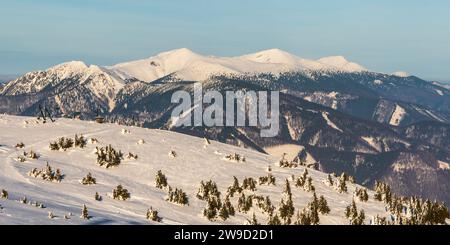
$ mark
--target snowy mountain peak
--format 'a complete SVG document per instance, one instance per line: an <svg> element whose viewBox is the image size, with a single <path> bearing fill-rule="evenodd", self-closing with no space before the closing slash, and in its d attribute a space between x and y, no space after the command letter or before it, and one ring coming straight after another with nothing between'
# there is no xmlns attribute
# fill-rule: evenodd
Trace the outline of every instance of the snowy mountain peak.
<svg viewBox="0 0 450 245"><path fill-rule="evenodd" d="M278 49L270 49L251 54L243 56L241 56L245 59L256 62L261 63L265 63L290 64L295 64L299 58L285 51Z"/></svg>
<svg viewBox="0 0 450 245"><path fill-rule="evenodd" d="M70 61L60 64L59 64L48 69L50 71L57 71L62 72L60 71L73 72L80 72L86 70L88 67L84 62L80 61Z"/></svg>
<svg viewBox="0 0 450 245"><path fill-rule="evenodd" d="M409 77L409 74L407 72L403 71L398 71L391 74L398 77L399 77L406 78L404 77Z"/></svg>
<svg viewBox="0 0 450 245"><path fill-rule="evenodd" d="M183 57L190 58L202 56L198 54L187 48L179 48L181 49L177 49L169 51L163 52L155 56L156 57L166 58L173 57L179 57L177 58Z"/></svg>
<svg viewBox="0 0 450 245"><path fill-rule="evenodd" d="M344 57L342 56L331 56L329 57L325 57L318 60L319 63L323 64L332 68L333 69L335 69L348 72L359 72L367 70L367 69L358 64L350 62Z"/></svg>

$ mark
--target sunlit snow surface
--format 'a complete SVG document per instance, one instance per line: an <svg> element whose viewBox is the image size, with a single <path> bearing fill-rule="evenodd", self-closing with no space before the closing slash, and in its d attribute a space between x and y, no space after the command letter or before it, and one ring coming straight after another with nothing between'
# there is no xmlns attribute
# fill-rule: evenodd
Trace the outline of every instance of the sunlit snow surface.
<svg viewBox="0 0 450 245"><path fill-rule="evenodd" d="M0 224L155 224L144 219L147 209L151 206L158 211L163 220L163 224L213 224L201 215L206 203L195 198L201 180L213 180L217 182L223 198L228 186L232 184L233 176L237 177L242 184L244 177L258 177L267 175L266 168L270 165L277 180L277 186L258 186L256 194L269 195L276 206L280 202L285 179L294 174L298 177L304 169L282 169L275 164L280 158L212 141L210 145L205 145L205 140L172 132L89 122L67 119L58 119L56 123L37 124L35 118L0 115L0 189L6 189L9 193L9 200L0 199ZM355 187L349 184L349 194L340 194L322 182L327 175L317 171L310 170L318 195L324 195L328 201L331 208L330 215L320 217L321 224L347 224L344 214L345 207L351 203ZM110 145L126 154L130 152L138 155L138 160L124 160L118 168L106 169L96 165L95 147ZM189 206L180 206L166 202L166 192L154 187L154 178L157 170L162 170L172 187L182 188L189 195ZM74 149L63 152L49 150L49 142L63 136L74 137L75 134L82 134L88 138L94 137L100 140L98 144L88 144L85 149ZM33 168L43 168L47 161L53 168L60 168L65 177L61 183L48 182L30 177L26 173ZM223 223L220 219L216 224L243 224L255 212L259 222L265 224L268 218L255 207L247 214L239 213ZM367 203L357 202L358 208L365 209L367 220L377 214L386 215L384 204L374 201L372 197ZM291 182L296 210L301 209L311 200L312 194L296 188ZM112 189L120 183L131 192L131 201L118 201L111 198ZM41 156L38 160L28 160L22 164L15 159L25 151L33 150ZM223 160L224 156L233 153L237 153L246 157L246 163L234 163ZM79 182L89 171L97 180L97 185L84 186ZM18 200L25 196L30 200L44 203L45 209L19 203ZM87 205L91 219L86 221L79 218L83 203ZM22 141L27 146L23 149L17 149L13 146ZM95 191L103 197L103 201L99 202L94 200ZM177 153L175 158L169 157L168 153L173 150ZM52 212L56 217L52 219L47 218L48 212ZM73 213L69 220L62 218L69 213ZM128 129L131 134L122 134L122 129ZM237 207L237 198L232 198L232 203ZM146 144L137 144L142 139Z"/></svg>

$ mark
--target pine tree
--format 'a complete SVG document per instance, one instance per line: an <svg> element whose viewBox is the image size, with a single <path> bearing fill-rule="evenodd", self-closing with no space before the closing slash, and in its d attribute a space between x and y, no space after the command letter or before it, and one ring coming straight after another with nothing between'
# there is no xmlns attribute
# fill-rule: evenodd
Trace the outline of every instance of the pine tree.
<svg viewBox="0 0 450 245"><path fill-rule="evenodd" d="M228 219L230 215L229 214L228 210L225 205L222 205L222 206L219 211L219 217L224 221Z"/></svg>
<svg viewBox="0 0 450 245"><path fill-rule="evenodd" d="M287 198L287 200L282 199L279 207L279 211L280 217L284 222L284 224L288 225L291 224L291 220L293 215L294 215L295 209L291 198Z"/></svg>
<svg viewBox="0 0 450 245"><path fill-rule="evenodd" d="M312 178L310 177L308 177L306 181L304 186L304 190L308 192L315 191L315 188L312 183Z"/></svg>
<svg viewBox="0 0 450 245"><path fill-rule="evenodd" d="M367 191L365 188L361 188L363 189L356 188L355 192L355 196L357 197L359 201L363 202L367 202L369 198Z"/></svg>
<svg viewBox="0 0 450 245"><path fill-rule="evenodd" d="M83 219L87 220L90 219L88 212L88 210L86 206L87 205L83 205L83 206L80 218Z"/></svg>
<svg viewBox="0 0 450 245"><path fill-rule="evenodd" d="M107 169L111 167L116 167L120 165L121 161L122 159L123 161L123 154L121 151L117 151L110 145L109 145L104 148L98 148L97 146L95 154L97 155L97 164L101 166L105 166Z"/></svg>
<svg viewBox="0 0 450 245"><path fill-rule="evenodd" d="M149 220L157 222L162 222L162 218L158 216L158 211L152 209L154 208L150 207L151 208L147 210L146 216L147 220Z"/></svg>
<svg viewBox="0 0 450 245"><path fill-rule="evenodd" d="M334 182L332 177L329 173L325 182L325 183L327 186L332 187L334 186Z"/></svg>
<svg viewBox="0 0 450 245"><path fill-rule="evenodd" d="M130 194L127 189L123 188L123 186L122 185L118 185L113 191L113 199L115 199L125 201L128 199L130 199Z"/></svg>
<svg viewBox="0 0 450 245"><path fill-rule="evenodd" d="M290 198L292 197L292 193L289 181L287 180L289 179L285 179L285 186L283 190L283 194L286 196Z"/></svg>
<svg viewBox="0 0 450 245"><path fill-rule="evenodd" d="M161 170L158 170L157 174L155 178L155 184L156 188L163 189L167 187L168 185L167 179L165 175L163 174Z"/></svg>
<svg viewBox="0 0 450 245"><path fill-rule="evenodd" d="M378 201L383 201L386 203L390 203L392 199L392 195L391 191L390 186L384 183L376 181L375 186L375 192L374 199Z"/></svg>
<svg viewBox="0 0 450 245"><path fill-rule="evenodd" d="M4 199L8 199L8 192L4 189L2 189L0 193L0 198Z"/></svg>
<svg viewBox="0 0 450 245"><path fill-rule="evenodd" d="M251 220L247 219L247 223L250 225L260 225L257 220L256 217L255 213L254 212Z"/></svg>
<svg viewBox="0 0 450 245"><path fill-rule="evenodd" d="M278 214L275 214L273 217L273 214L269 214L267 225L282 225L282 224L278 216Z"/></svg>
<svg viewBox="0 0 450 245"><path fill-rule="evenodd" d="M99 192L96 192L94 197L96 201L102 201L102 197L97 193Z"/></svg>
<svg viewBox="0 0 450 245"><path fill-rule="evenodd" d="M234 216L235 214L235 210L233 206L230 201L229 197L227 195L219 211L219 217L224 221L230 217L228 216Z"/></svg>
<svg viewBox="0 0 450 245"><path fill-rule="evenodd" d="M215 220L218 214L218 209L220 209L218 206L216 201L212 198L207 200L207 205L203 211L203 214L208 220L213 221ZM224 221L229 215L227 211L226 213L222 214L224 216L221 218L225 218Z"/></svg>
<svg viewBox="0 0 450 245"><path fill-rule="evenodd" d="M258 204L260 209L261 209L263 213L273 214L272 213L274 212L275 208L272 203L269 196L266 196L263 201Z"/></svg>
<svg viewBox="0 0 450 245"><path fill-rule="evenodd" d="M365 221L365 214L364 210L362 210L358 213L357 207L355 201L353 200L351 205L350 205L346 207L345 216L348 220L349 219L351 225L363 225Z"/></svg>
<svg viewBox="0 0 450 245"><path fill-rule="evenodd" d="M74 146L80 148L85 148L85 147L87 144L87 139L85 139L83 135L82 136L81 134L79 138L78 135L75 135Z"/></svg>
<svg viewBox="0 0 450 245"><path fill-rule="evenodd" d="M220 193L217 187L217 184L213 181L211 180L205 183L202 181L201 181L199 190L198 191L196 197L201 200L206 200L212 197L214 197L218 199L220 199Z"/></svg>
<svg viewBox="0 0 450 245"><path fill-rule="evenodd" d="M243 213L247 213L251 208L253 204L251 196L247 197L246 197L244 193L242 193L238 200L238 211Z"/></svg>
<svg viewBox="0 0 450 245"><path fill-rule="evenodd" d="M229 187L227 191L228 195L231 195L229 196L234 197L235 192L236 193L240 193L238 194L242 193L243 190L242 189L240 186L238 179L234 176L233 177L233 182L232 186Z"/></svg>
<svg viewBox="0 0 450 245"><path fill-rule="evenodd" d="M325 196L320 196L318 203L318 210L321 214L326 215L324 214L329 214L331 210L330 209L326 200L324 197Z"/></svg>
<svg viewBox="0 0 450 245"><path fill-rule="evenodd" d="M243 181L242 188L243 190L256 191L256 181L252 178L245 178Z"/></svg>
<svg viewBox="0 0 450 245"><path fill-rule="evenodd" d="M83 178L81 182L84 185L92 185L96 184L96 178L92 177L92 174L89 172L86 177Z"/></svg>
<svg viewBox="0 0 450 245"><path fill-rule="evenodd" d="M340 193L347 193L347 187L345 178L345 173L343 173L343 175L338 179L337 190Z"/></svg>
<svg viewBox="0 0 450 245"><path fill-rule="evenodd" d="M181 190L183 189L180 189L176 188L174 192L170 186L169 187L168 196L167 201L168 201L172 203L183 205L189 205L189 200L186 193Z"/></svg>

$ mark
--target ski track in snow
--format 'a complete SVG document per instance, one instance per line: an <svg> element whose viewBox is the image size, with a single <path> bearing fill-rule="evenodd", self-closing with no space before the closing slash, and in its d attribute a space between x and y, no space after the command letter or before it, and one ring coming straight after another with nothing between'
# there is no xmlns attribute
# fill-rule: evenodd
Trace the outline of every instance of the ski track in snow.
<svg viewBox="0 0 450 245"><path fill-rule="evenodd" d="M241 182L246 177L256 178L267 175L266 168L270 165L277 180L277 186L258 186L255 194L268 195L276 206L280 202L285 179L292 175L299 176L305 168L285 169L274 166L280 158L212 141L206 147L203 139L166 131L91 122L67 119L58 119L56 123L38 124L23 124L24 119L32 122L32 118L0 115L0 188L5 189L9 192L10 200L0 199L0 203L4 208L0 213L0 224L156 224L145 219L146 210L151 207L158 210L164 224L213 224L201 215L206 203L195 198L201 180L215 180L223 197L234 176ZM323 183L326 174L313 170L309 170L318 194L326 197L331 208L331 214L320 217L322 224L347 224L344 214L345 207L351 203L355 186L349 184L349 194L340 194ZM94 150L96 146L105 146L109 144L127 155L129 151L138 155L138 160L124 160L118 168L106 169L96 165ZM189 196L189 206L179 206L165 201L167 193L154 187L154 178L157 170L162 170L172 187L182 188ZM93 137L99 140L98 144L88 144L85 149L71 149L65 152L49 150L49 143L63 136L74 137L75 134L82 134L88 138ZM44 168L47 161L54 169L59 168L65 176L61 183L48 182L28 176L27 172L34 168ZM261 223L265 223L267 217L254 207L248 214L240 213L226 221L217 220L215 224L243 224L254 212ZM367 215L367 221L376 214L385 215L384 205L371 199L368 203L358 203L358 208L364 209ZM312 194L296 188L291 181L296 210L301 209L311 200ZM112 190L120 183L131 192L131 199L126 202L111 199ZM17 162L14 158L31 149L40 155L39 160L28 160L24 163ZM223 155L237 153L246 157L246 163L232 163L223 160ZM97 185L84 186L79 182L89 171L97 180ZM19 203L18 200L25 196L31 201L42 202L47 208L40 209L33 206ZM86 221L79 218L83 203L87 205L91 219ZM101 202L93 200L96 191L104 198ZM25 149L17 149L12 146L20 142L25 143ZM177 157L171 159L167 154L172 150L177 153ZM46 217L50 211L58 217L52 219ZM123 128L130 130L130 134L122 135ZM233 205L237 206L237 196L231 200ZM67 220L62 218L69 213L74 214ZM145 140L146 144L140 145L136 144L141 139Z"/></svg>

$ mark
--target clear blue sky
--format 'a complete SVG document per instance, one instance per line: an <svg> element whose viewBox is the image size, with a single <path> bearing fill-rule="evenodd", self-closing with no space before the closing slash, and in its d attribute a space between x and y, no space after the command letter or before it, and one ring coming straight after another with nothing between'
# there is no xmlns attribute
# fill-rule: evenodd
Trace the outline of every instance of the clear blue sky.
<svg viewBox="0 0 450 245"><path fill-rule="evenodd" d="M331 55L342 55L373 70L385 72L404 70L428 79L450 80L450 1L444 0L423 1L419 0L307 0L281 0L276 1L252 0L154 0L150 1L130 0L10 0L0 0L0 74L15 74L37 69L42 69L67 60L82 60L91 64L110 65L118 62L148 57L161 51L184 47L205 54L232 56L276 47L306 58L318 58Z"/></svg>

